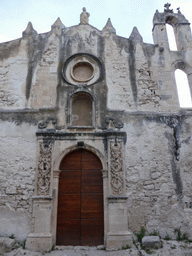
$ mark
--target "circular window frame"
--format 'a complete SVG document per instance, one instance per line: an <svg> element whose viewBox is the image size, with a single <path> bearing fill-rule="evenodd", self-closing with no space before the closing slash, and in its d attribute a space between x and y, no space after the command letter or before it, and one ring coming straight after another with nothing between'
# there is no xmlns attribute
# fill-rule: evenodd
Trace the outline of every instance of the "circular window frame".
<svg viewBox="0 0 192 256"><path fill-rule="evenodd" d="M103 78L103 70L102 65L99 59L93 55L85 53L77 53L79 54L75 54L68 58L64 63L62 69L62 74L65 81L69 84L73 85L84 84L88 86L89 86L98 82ZM79 79L76 77L74 75L73 71L76 65L80 65L81 63L85 63L85 64L90 66L93 70L92 75L88 78L83 79Z"/></svg>
<svg viewBox="0 0 192 256"><path fill-rule="evenodd" d="M71 75L72 79L75 79L73 80L77 82L84 83L90 81L94 76L95 69L93 65L90 62L86 61L80 61L76 63L71 67ZM74 71L76 70L74 69L81 66L87 66L91 68L92 69L91 71L92 73L90 77L83 79L79 79L75 76L74 72L75 73Z"/></svg>

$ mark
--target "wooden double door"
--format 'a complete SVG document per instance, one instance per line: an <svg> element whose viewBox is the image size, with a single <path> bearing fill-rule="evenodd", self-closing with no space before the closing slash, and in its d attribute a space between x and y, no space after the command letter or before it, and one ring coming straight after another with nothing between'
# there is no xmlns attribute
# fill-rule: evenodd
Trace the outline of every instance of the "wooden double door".
<svg viewBox="0 0 192 256"><path fill-rule="evenodd" d="M101 170L102 169L102 165L98 157L91 152L83 149L80 149L68 154L61 163L60 168L61 172L59 182L58 208L57 225L57 245L91 245L93 246L103 244L104 234L103 202L103 182Z"/></svg>

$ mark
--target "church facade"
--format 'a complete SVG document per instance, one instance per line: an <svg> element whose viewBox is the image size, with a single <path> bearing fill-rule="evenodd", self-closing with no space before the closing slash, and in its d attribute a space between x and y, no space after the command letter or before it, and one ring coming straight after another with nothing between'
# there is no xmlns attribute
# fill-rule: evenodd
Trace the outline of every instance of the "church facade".
<svg viewBox="0 0 192 256"><path fill-rule="evenodd" d="M156 11L153 20L153 32L154 44L145 43L135 26L129 38L118 36L109 18L102 31L90 25L88 20L89 14L84 7L80 19L80 24L72 27L65 27L59 18L52 26L50 32L38 35L30 22L20 39L0 44L0 123L1 127L0 140L1 145L0 198L0 236L9 236L13 234L19 242L26 240L26 248L33 250L49 250L55 245L105 245L107 249L116 249L133 243L133 233L139 233L142 226L149 235L155 231L162 237L175 237L175 229L192 239L192 177L191 173L192 161L192 114L191 109L180 108L174 72L178 69L184 71L192 90L192 37L189 23L179 10L175 14L167 4L163 12ZM170 51L166 29L166 23L173 25L178 51Z"/></svg>

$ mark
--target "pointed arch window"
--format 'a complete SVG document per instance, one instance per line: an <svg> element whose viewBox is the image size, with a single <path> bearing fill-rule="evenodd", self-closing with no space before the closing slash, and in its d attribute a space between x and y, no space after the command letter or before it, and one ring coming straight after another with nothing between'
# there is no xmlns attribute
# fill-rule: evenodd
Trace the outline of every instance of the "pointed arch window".
<svg viewBox="0 0 192 256"><path fill-rule="evenodd" d="M192 102L190 88L189 86L187 74L183 71L179 69L176 69L175 72L175 78L177 87L178 95L180 106L182 108L192 108Z"/></svg>

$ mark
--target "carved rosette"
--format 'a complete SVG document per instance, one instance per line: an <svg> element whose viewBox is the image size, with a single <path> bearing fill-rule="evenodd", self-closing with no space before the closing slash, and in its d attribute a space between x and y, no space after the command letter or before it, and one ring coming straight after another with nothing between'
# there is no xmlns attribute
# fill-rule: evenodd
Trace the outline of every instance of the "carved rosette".
<svg viewBox="0 0 192 256"><path fill-rule="evenodd" d="M51 181L50 183L51 177L51 171L52 153L52 143L51 141L48 141L44 142L40 142L39 145L40 151L38 164L37 169L38 169L37 180L37 195L40 196L49 196L50 194L50 187Z"/></svg>
<svg viewBox="0 0 192 256"><path fill-rule="evenodd" d="M117 195L121 195L123 192L124 182L124 178L123 173L124 175L123 168L123 160L122 147L122 143L118 142L110 142L110 179L112 194Z"/></svg>

